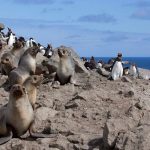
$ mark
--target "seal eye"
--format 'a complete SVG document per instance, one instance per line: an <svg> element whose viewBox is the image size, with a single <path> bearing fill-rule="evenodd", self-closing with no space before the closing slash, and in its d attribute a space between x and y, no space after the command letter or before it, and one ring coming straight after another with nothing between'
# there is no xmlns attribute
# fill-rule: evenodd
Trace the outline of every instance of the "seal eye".
<svg viewBox="0 0 150 150"><path fill-rule="evenodd" d="M9 61L9 59L7 58L4 60Z"/></svg>
<svg viewBox="0 0 150 150"><path fill-rule="evenodd" d="M35 82L37 79L35 76L34 78Z"/></svg>

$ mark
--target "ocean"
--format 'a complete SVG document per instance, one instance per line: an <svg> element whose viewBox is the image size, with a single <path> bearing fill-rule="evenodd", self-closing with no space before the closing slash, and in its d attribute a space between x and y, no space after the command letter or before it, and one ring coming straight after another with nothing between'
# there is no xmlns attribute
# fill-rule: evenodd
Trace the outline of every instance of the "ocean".
<svg viewBox="0 0 150 150"><path fill-rule="evenodd" d="M123 61L130 61L128 62L136 63L136 64L139 68L148 69L150 70L150 57L123 57ZM102 60L106 63L107 63L110 58L113 58L111 57L95 57L96 62L97 61L101 59ZM89 57L85 57L89 60L91 58Z"/></svg>

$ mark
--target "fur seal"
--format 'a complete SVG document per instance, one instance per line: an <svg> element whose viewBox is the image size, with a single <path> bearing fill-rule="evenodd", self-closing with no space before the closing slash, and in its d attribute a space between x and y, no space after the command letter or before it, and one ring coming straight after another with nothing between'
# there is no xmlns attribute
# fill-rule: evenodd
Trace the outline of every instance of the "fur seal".
<svg viewBox="0 0 150 150"><path fill-rule="evenodd" d="M35 74L36 66L36 56L39 50L37 46L34 46L26 50L20 59L18 66L19 67L15 69L10 72L8 80L9 80L9 83L10 87L15 84L23 84L26 79L31 75Z"/></svg>
<svg viewBox="0 0 150 150"><path fill-rule="evenodd" d="M37 86L39 86L42 81L43 77L43 75L38 76L40 75L33 75L29 77L24 83L25 84L23 84L27 91L28 97L31 104L34 110L36 101L37 90Z"/></svg>
<svg viewBox="0 0 150 150"><path fill-rule="evenodd" d="M0 115L0 145L5 143L10 140L14 136L20 137L22 135L29 129L29 132L32 137L54 137L57 135L51 134L47 135L49 134L34 133L32 127L34 119L34 112L29 100L28 97L26 89L21 85L17 84L13 85L10 91L9 100L8 105L3 110L1 114Z"/></svg>
<svg viewBox="0 0 150 150"><path fill-rule="evenodd" d="M18 60L15 61L15 56L9 52L8 53L4 53L1 58L1 73L4 75L9 75L9 74L13 69L17 67L18 63Z"/></svg>
<svg viewBox="0 0 150 150"><path fill-rule="evenodd" d="M65 84L69 82L75 84L74 76L75 72L75 64L71 56L71 52L70 54L66 49L62 48L60 48L59 50L58 48L58 52L59 60L58 67L56 71L56 78L62 85Z"/></svg>
<svg viewBox="0 0 150 150"><path fill-rule="evenodd" d="M123 72L123 68L121 60L121 57L117 57L116 60L116 61L112 69L111 76L113 80L116 80L120 78L121 76L122 78Z"/></svg>
<svg viewBox="0 0 150 150"><path fill-rule="evenodd" d="M22 43L20 41L16 41L13 45L14 46L12 50L3 54L1 58L1 65L2 63L1 67L2 66L1 70L2 74L7 75L9 75L10 71L11 71L18 66L18 61L19 63L20 58L23 54L25 50L23 47Z"/></svg>

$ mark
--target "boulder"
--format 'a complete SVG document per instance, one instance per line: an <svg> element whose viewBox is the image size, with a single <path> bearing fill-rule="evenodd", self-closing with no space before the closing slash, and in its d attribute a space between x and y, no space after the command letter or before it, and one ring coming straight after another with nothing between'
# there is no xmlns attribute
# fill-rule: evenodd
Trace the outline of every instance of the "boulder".
<svg viewBox="0 0 150 150"><path fill-rule="evenodd" d="M73 59L75 63L75 72L78 73L85 73L89 75L89 71L85 68L84 63L83 63L78 55L72 48L64 46L61 46L56 48L55 47L54 52L51 58L49 58L49 60L48 64L54 66L58 67L57 66L56 63L57 65L59 61L58 50L59 49L65 49L70 52Z"/></svg>
<svg viewBox="0 0 150 150"><path fill-rule="evenodd" d="M122 118L124 119L120 118L114 119L115 118L108 119L104 127L103 135L103 139L105 148L114 148L116 144L116 140L120 137L119 136L125 133L129 130L136 126L137 124L133 119L126 117Z"/></svg>

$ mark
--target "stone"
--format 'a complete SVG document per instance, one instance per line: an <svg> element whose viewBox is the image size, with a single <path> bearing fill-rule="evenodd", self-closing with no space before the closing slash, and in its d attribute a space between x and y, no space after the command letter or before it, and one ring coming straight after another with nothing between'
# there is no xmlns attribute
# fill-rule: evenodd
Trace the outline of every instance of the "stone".
<svg viewBox="0 0 150 150"><path fill-rule="evenodd" d="M73 59L75 63L75 72L78 73L85 73L89 75L89 72L85 67L83 63L78 55L71 47L61 46L56 48L55 47L53 55L51 57L48 62L49 66L55 66L56 69L57 67L57 63L59 62L59 58L58 54L57 50L58 52L58 49L65 49L70 52Z"/></svg>

